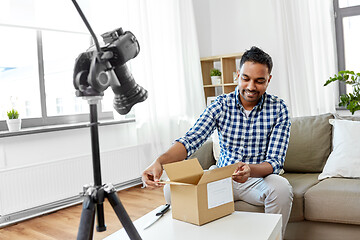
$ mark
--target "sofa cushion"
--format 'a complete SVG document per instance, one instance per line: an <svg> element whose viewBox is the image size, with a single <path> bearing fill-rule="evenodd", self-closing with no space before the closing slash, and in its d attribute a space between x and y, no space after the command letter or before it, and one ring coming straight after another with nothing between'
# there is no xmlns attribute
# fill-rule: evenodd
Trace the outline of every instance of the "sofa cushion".
<svg viewBox="0 0 360 240"><path fill-rule="evenodd" d="M213 143L211 139L210 139L204 143L198 150L189 157L189 159L196 158L197 158L199 162L203 169L209 169L209 167L215 164L216 164L216 162L214 158L212 150L213 146Z"/></svg>
<svg viewBox="0 0 360 240"><path fill-rule="evenodd" d="M319 182L317 179L319 174L317 173L302 174L296 173L286 173L281 176L286 178L292 186L294 195L292 208L290 216L289 222L293 222L300 221L304 220L304 195L307 190L314 185ZM253 205L243 201L235 201L235 210L237 211L260 212L264 212L264 206L259 206Z"/></svg>
<svg viewBox="0 0 360 240"><path fill-rule="evenodd" d="M359 240L360 232L360 228L358 225L348 224L330 223L326 222L304 221L299 222L294 222L288 223L285 234L284 239L289 240Z"/></svg>
<svg viewBox="0 0 360 240"><path fill-rule="evenodd" d="M321 181L317 184L309 189L305 194L305 219L313 221L332 222L338 223L355 224L360 225L360 206L359 202L360 196L360 179L330 178Z"/></svg>
<svg viewBox="0 0 360 240"><path fill-rule="evenodd" d="M282 175L282 176L286 178L289 182L293 189L293 203L289 221L291 222L300 221L304 220L304 195L307 190L319 182L317 178L319 174L317 173L302 174L296 173L286 173Z"/></svg>
<svg viewBox="0 0 360 240"><path fill-rule="evenodd" d="M240 211L255 212L264 213L264 206L259 206L251 204L241 200L237 200L239 201L235 201L234 204L235 211Z"/></svg>
<svg viewBox="0 0 360 240"><path fill-rule="evenodd" d="M328 120L334 118L332 114L323 114L323 115L303 117L294 118L290 121L292 122L290 136L289 145L285 161L284 168L285 172L301 172L314 173L321 172L331 151L331 146L332 128Z"/></svg>

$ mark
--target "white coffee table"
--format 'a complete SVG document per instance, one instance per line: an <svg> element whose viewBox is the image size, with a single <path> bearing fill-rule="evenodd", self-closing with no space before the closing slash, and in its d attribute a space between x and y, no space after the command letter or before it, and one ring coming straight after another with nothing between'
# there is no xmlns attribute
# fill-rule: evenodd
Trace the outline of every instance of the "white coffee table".
<svg viewBox="0 0 360 240"><path fill-rule="evenodd" d="M134 224L143 240L149 240L153 239L160 240L190 240L194 239L219 240L235 239L254 240L282 240L282 235L281 231L282 225L281 214L271 214L244 212L236 211L230 215L221 218L201 226L196 225L174 219L172 219L171 210L167 212L164 216L151 226L143 231L143 227L158 210L158 208L135 221ZM105 238L104 240L110 240L129 239L123 227L122 229Z"/></svg>

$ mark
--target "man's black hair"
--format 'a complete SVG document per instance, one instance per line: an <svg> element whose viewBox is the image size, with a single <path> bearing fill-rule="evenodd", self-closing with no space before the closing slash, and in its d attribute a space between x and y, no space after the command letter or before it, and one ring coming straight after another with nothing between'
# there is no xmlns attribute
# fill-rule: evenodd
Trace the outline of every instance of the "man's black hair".
<svg viewBox="0 0 360 240"><path fill-rule="evenodd" d="M240 61L240 69L244 63L248 61L256 63L265 64L268 68L269 73L271 73L273 65L272 59L269 54L268 54L259 48L254 46L250 48L252 49L246 51L243 55Z"/></svg>

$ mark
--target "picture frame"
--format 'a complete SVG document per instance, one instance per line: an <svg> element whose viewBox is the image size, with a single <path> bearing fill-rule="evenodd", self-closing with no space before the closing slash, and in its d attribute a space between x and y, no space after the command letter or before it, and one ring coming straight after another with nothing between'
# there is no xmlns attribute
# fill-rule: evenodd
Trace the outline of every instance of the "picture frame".
<svg viewBox="0 0 360 240"><path fill-rule="evenodd" d="M215 100L217 98L214 96L212 97L207 97L207 106L211 105Z"/></svg>

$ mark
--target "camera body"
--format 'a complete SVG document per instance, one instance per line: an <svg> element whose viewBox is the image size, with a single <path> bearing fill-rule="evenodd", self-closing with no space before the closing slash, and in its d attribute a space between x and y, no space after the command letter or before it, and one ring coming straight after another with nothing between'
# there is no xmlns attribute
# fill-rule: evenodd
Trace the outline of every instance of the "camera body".
<svg viewBox="0 0 360 240"><path fill-rule="evenodd" d="M110 58L110 63L114 66L119 65L123 65L128 61L136 57L140 50L140 46L135 36L129 31L124 32L121 27L110 32L105 33L101 35L103 39L105 44L104 51L110 51L114 54L111 60Z"/></svg>
<svg viewBox="0 0 360 240"><path fill-rule="evenodd" d="M92 48L85 52L80 54L75 63L73 79L74 86L76 90L76 96L80 97L89 96L103 96L104 92L110 85L115 95L113 106L121 115L128 113L133 105L139 102L145 101L148 95L146 90L136 83L126 64L129 60L135 58L138 54L140 50L139 44L135 36L129 31L124 32L121 27L112 31L102 34L105 45L102 47L100 52Z"/></svg>

